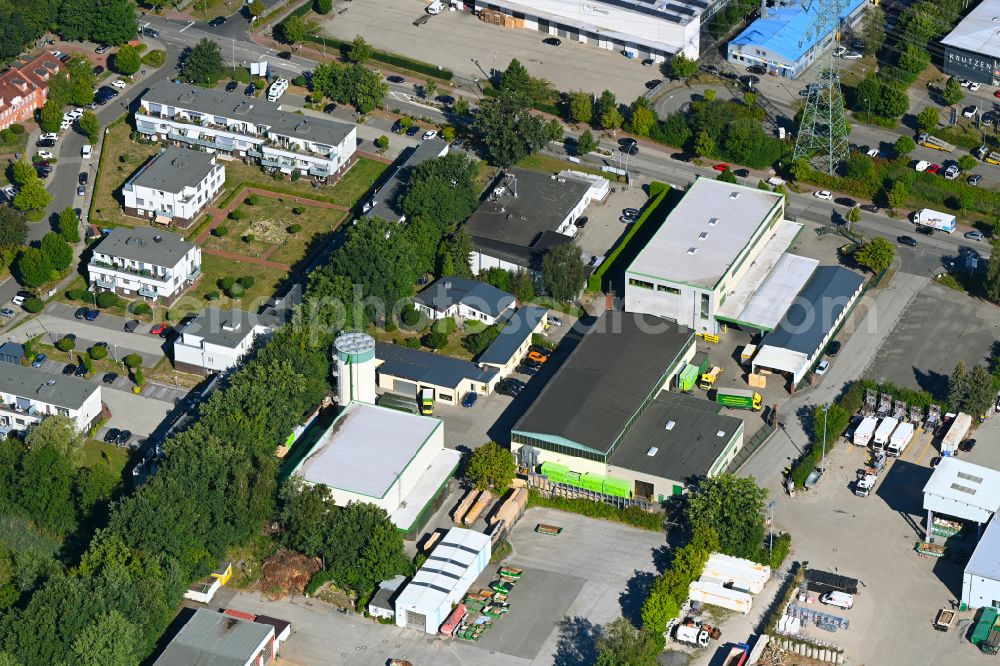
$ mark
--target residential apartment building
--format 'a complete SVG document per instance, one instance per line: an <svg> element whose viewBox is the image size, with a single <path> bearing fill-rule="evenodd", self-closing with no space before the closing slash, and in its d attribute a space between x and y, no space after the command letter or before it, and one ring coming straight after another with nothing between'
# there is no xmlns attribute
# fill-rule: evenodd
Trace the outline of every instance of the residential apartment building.
<svg viewBox="0 0 1000 666"><path fill-rule="evenodd" d="M23 57L12 62L10 68L0 76L0 130L8 128L12 124L30 121L33 117L35 111L43 106L48 97L48 80L62 68L56 57L47 52L32 58Z"/></svg>
<svg viewBox="0 0 1000 666"><path fill-rule="evenodd" d="M56 375L32 367L10 364L5 364L0 375L0 434L27 429L47 416L57 414L69 417L74 420L80 430L88 429L99 420L102 412L101 385L77 377Z"/></svg>
<svg viewBox="0 0 1000 666"><path fill-rule="evenodd" d="M258 336L269 334L276 319L256 315L240 309L222 310L215 308L208 308L182 328L174 342L174 358L175 368L182 371L205 375L212 372L223 372L235 366L244 355L252 349Z"/></svg>
<svg viewBox="0 0 1000 666"><path fill-rule="evenodd" d="M151 88L142 98L135 116L137 130L144 136L183 145L200 148L224 158L238 158L261 166L269 172L289 175L295 173L322 183L328 182L348 167L357 145L355 126L326 119L300 115L284 110L280 104L237 94L162 81Z"/></svg>
<svg viewBox="0 0 1000 666"><path fill-rule="evenodd" d="M88 280L91 286L99 290L113 291L125 297L137 297L156 302L161 301L172 302L188 287L196 282L201 276L201 249L176 234L146 227L129 228L119 227L103 238L94 248L93 254L88 266Z"/></svg>
<svg viewBox="0 0 1000 666"><path fill-rule="evenodd" d="M171 224L184 228L189 227L200 213L213 201L222 189L225 178L225 167L217 162L214 156L208 153L170 146L153 157L131 178L123 186L124 210L127 215L151 220L156 223Z"/></svg>

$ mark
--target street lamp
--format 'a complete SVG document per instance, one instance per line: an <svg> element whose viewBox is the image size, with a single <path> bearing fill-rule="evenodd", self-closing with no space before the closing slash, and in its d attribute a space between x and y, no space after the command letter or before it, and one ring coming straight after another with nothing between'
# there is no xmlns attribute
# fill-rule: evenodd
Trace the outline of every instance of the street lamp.
<svg viewBox="0 0 1000 666"><path fill-rule="evenodd" d="M821 465L820 469L822 473L825 473L825 448L826 444L827 422L827 416L830 405L829 403L823 408L824 418L823 439L821 457Z"/></svg>
<svg viewBox="0 0 1000 666"><path fill-rule="evenodd" d="M868 114L867 121L870 122L870 114L871 116L870 107L870 99L865 98L867 99L864 100L867 105L867 110Z"/></svg>
<svg viewBox="0 0 1000 666"><path fill-rule="evenodd" d="M776 502L773 500L768 503L767 507L770 512L769 537L769 560L772 560L773 555L773 551L774 513L774 509Z"/></svg>

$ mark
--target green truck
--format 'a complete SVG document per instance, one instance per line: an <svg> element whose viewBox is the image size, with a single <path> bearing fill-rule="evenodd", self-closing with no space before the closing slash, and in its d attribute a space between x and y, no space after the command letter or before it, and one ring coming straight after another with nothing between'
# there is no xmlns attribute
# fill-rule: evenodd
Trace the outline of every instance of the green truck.
<svg viewBox="0 0 1000 666"><path fill-rule="evenodd" d="M750 390L742 389L729 389L721 388L716 391L715 400L717 404L727 407L738 409L744 409L758 411L762 410L762 398L759 393Z"/></svg>

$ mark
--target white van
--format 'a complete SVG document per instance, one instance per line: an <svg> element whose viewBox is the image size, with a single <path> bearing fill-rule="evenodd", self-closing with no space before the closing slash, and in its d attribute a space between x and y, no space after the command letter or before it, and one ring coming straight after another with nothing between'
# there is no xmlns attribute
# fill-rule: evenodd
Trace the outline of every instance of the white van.
<svg viewBox="0 0 1000 666"><path fill-rule="evenodd" d="M823 594L819 598L820 602L824 604L834 606L845 610L853 608L853 595L847 593L836 591Z"/></svg>
<svg viewBox="0 0 1000 666"><path fill-rule="evenodd" d="M288 88L289 84L288 80L279 77L268 89L267 98L268 101L275 102L281 97Z"/></svg>
<svg viewBox="0 0 1000 666"><path fill-rule="evenodd" d="M922 160L917 162L915 166L915 170L919 172L925 172L931 165L931 163L927 161Z"/></svg>

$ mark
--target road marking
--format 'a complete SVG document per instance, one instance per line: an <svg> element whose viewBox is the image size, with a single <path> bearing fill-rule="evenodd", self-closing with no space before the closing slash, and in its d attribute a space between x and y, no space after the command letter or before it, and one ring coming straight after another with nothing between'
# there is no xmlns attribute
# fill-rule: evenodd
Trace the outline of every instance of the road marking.
<svg viewBox="0 0 1000 666"><path fill-rule="evenodd" d="M916 464L920 463L927 451L931 446L933 442L933 435L925 446L920 455L915 462Z"/></svg>
<svg viewBox="0 0 1000 666"><path fill-rule="evenodd" d="M183 32L194 25L195 25L195 21L190 21L189 23L179 30L179 32Z"/></svg>

